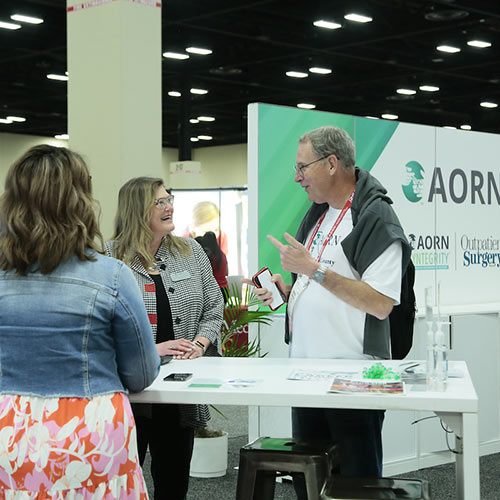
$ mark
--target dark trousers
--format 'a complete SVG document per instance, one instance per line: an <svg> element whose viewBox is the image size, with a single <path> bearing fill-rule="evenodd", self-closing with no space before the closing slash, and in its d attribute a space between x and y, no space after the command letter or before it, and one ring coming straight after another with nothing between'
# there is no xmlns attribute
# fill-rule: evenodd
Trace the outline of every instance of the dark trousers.
<svg viewBox="0 0 500 500"><path fill-rule="evenodd" d="M151 458L151 470L154 486L154 500L185 500L188 488L190 463L193 449L194 433L192 428L181 427L179 419L179 410L177 405L153 404L151 417L135 416L139 459L142 467L144 462L147 448L149 447Z"/></svg>
<svg viewBox="0 0 500 500"><path fill-rule="evenodd" d="M385 412L381 410L321 409L323 408L292 408L292 427L294 440L306 441L319 439L337 444L338 448L340 474L348 476L382 477L382 428ZM307 496L305 486L305 482L302 477L298 477L293 479L298 500L306 500Z"/></svg>

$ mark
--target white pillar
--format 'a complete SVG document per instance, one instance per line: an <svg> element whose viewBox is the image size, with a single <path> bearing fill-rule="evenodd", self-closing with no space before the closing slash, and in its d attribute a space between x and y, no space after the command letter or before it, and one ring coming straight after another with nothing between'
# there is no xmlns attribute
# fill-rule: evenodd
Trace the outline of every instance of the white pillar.
<svg viewBox="0 0 500 500"><path fill-rule="evenodd" d="M93 179L94 194L101 204L102 213L101 226L105 239L111 238L119 187L130 178L142 175L162 176L161 154L162 142L161 63L162 59L161 40L161 2L149 0L93 0L82 2L67 0L68 94L68 121L69 147L83 155L89 163Z"/></svg>

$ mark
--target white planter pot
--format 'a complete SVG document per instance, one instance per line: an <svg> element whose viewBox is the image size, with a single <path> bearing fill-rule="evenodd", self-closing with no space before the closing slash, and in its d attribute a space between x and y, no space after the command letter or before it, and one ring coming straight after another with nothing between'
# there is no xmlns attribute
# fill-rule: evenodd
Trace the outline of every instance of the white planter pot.
<svg viewBox="0 0 500 500"><path fill-rule="evenodd" d="M222 436L206 438L195 437L193 453L190 466L190 476L206 478L213 477L221 477L226 474L228 461L228 435L225 431Z"/></svg>

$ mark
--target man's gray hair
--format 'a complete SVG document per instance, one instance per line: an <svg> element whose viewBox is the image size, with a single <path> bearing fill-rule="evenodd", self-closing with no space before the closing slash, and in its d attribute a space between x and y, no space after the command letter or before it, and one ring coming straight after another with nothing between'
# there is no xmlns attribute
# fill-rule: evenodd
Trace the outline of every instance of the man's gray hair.
<svg viewBox="0 0 500 500"><path fill-rule="evenodd" d="M345 130L331 126L324 126L305 133L299 140L299 143L304 143L310 141L314 152L319 157L323 157L333 153L341 162L346 170L352 170L355 165L355 146L353 141L349 135Z"/></svg>

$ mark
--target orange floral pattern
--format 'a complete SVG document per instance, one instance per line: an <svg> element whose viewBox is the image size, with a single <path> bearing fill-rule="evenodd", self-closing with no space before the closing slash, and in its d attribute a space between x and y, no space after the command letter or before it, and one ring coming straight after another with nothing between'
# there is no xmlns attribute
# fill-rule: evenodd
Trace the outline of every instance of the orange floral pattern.
<svg viewBox="0 0 500 500"><path fill-rule="evenodd" d="M136 429L128 398L123 392L95 397L90 400L79 398L47 398L6 395L0 396L0 499L11 500L148 500L147 493L137 454Z"/></svg>

